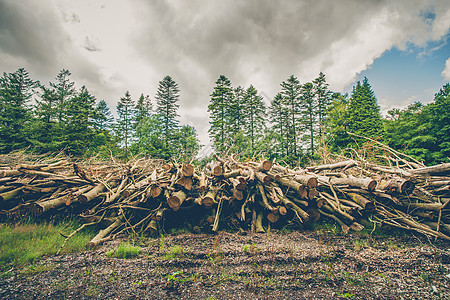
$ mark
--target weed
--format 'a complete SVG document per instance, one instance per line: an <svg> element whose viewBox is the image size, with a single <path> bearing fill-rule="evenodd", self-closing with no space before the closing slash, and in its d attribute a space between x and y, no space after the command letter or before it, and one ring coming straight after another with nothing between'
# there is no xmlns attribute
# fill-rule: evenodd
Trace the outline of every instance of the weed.
<svg viewBox="0 0 450 300"><path fill-rule="evenodd" d="M369 246L367 242L368 241L356 240L353 243L353 248L354 250L359 252L360 251Z"/></svg>
<svg viewBox="0 0 450 300"><path fill-rule="evenodd" d="M37 265L30 265L20 270L20 273L23 275L33 275L37 274L54 269L55 267L55 266Z"/></svg>
<svg viewBox="0 0 450 300"><path fill-rule="evenodd" d="M64 241L64 237L59 232L71 232L80 227L78 223L71 221L65 221L57 224L45 223L37 224L33 223L9 225L5 224L0 224L0 272L13 267L22 267L34 264L37 260L43 256L55 254L59 249ZM85 246L89 240L94 236L93 231L83 230L70 239L63 250L63 252L80 252L85 250Z"/></svg>
<svg viewBox="0 0 450 300"><path fill-rule="evenodd" d="M428 275L424 273L423 274L422 272L421 277L424 282L430 282L430 279Z"/></svg>
<svg viewBox="0 0 450 300"><path fill-rule="evenodd" d="M113 257L125 259L137 257L140 253L141 252L141 248L137 246L132 245L128 243L121 243L115 250L111 250L106 253L107 257Z"/></svg>
<svg viewBox="0 0 450 300"><path fill-rule="evenodd" d="M243 246L243 251L247 254L249 254L250 246L251 245L245 244Z"/></svg>
<svg viewBox="0 0 450 300"><path fill-rule="evenodd" d="M169 248L168 254L167 252L164 256L164 259L170 260L176 258L183 258L185 250L184 249L182 246L178 246L176 245Z"/></svg>
<svg viewBox="0 0 450 300"><path fill-rule="evenodd" d="M167 275L166 274L167 282L170 283L176 282L183 283L187 280L181 277L183 275L183 271L176 271L171 274Z"/></svg>
<svg viewBox="0 0 450 300"><path fill-rule="evenodd" d="M352 298L356 295L355 294L351 294L347 292L343 293L336 292L338 293L335 294L340 297L347 298Z"/></svg>

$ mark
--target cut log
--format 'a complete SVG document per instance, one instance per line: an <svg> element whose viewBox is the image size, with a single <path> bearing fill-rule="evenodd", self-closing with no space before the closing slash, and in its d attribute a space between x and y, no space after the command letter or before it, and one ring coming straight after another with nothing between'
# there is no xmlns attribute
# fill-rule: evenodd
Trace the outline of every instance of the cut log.
<svg viewBox="0 0 450 300"><path fill-rule="evenodd" d="M413 182L397 177L390 179L381 181L378 185L378 189L386 192L391 193L393 192L408 195L412 193L414 191L415 185Z"/></svg>
<svg viewBox="0 0 450 300"><path fill-rule="evenodd" d="M315 166L308 167L306 168L310 171L312 171L331 170L339 168L342 168L347 169L357 165L357 162L353 160L346 160L348 161L343 161L332 164L330 164Z"/></svg>
<svg viewBox="0 0 450 300"><path fill-rule="evenodd" d="M115 229L122 225L124 221L123 220L123 216L120 216L109 226L105 229L101 230L100 231L87 245L87 249L93 249L97 248L100 244L107 240L107 236Z"/></svg>
<svg viewBox="0 0 450 300"><path fill-rule="evenodd" d="M364 210L368 212L373 212L375 209L375 203L362 196L358 194L354 193L347 193L347 194L353 201L361 206Z"/></svg>
<svg viewBox="0 0 450 300"><path fill-rule="evenodd" d="M186 193L180 190L181 191L174 192L167 200L167 202L170 208L171 208L175 211L176 211L180 208L181 204L185 201L187 197Z"/></svg>
<svg viewBox="0 0 450 300"><path fill-rule="evenodd" d="M270 171L270 170L272 167L272 163L268 160L264 160L256 167L258 171L265 172Z"/></svg>
<svg viewBox="0 0 450 300"><path fill-rule="evenodd" d="M270 176L264 173L260 172L255 172L255 174L257 178L262 184L268 186L271 181L272 180Z"/></svg>
<svg viewBox="0 0 450 300"><path fill-rule="evenodd" d="M299 196L303 199L307 198L308 193L306 189L303 185L296 181L292 179L287 178L283 178L279 176L276 176L276 174L268 172L268 175L274 180L284 186L291 188L297 192Z"/></svg>
<svg viewBox="0 0 450 300"><path fill-rule="evenodd" d="M310 188L316 188L318 184L318 181L316 176L312 175L295 175L294 178L297 181Z"/></svg>
<svg viewBox="0 0 450 300"><path fill-rule="evenodd" d="M182 167L182 175L185 177L189 177L193 176L194 172L194 167L190 164L184 164Z"/></svg>

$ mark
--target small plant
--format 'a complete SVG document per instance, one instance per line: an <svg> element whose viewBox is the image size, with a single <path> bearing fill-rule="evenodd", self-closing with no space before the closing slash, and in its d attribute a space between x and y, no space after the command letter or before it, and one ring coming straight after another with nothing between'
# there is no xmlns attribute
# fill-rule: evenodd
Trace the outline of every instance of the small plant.
<svg viewBox="0 0 450 300"><path fill-rule="evenodd" d="M107 257L112 257L126 259L137 257L140 253L141 252L141 248L137 246L132 245L128 243L122 243L114 250L109 251L106 253Z"/></svg>
<svg viewBox="0 0 450 300"><path fill-rule="evenodd" d="M243 246L243 251L247 254L249 254L250 249L250 245L246 244L244 245Z"/></svg>
<svg viewBox="0 0 450 300"><path fill-rule="evenodd" d="M368 247L368 243L365 241L360 240L356 240L353 242L353 246L354 250L359 252L359 251L363 250L363 249Z"/></svg>
<svg viewBox="0 0 450 300"><path fill-rule="evenodd" d="M424 273L423 274L422 272L421 277L424 282L430 282L430 279L428 275Z"/></svg>
<svg viewBox="0 0 450 300"><path fill-rule="evenodd" d="M168 284L169 283L177 282L184 283L185 281L185 279L184 278L180 278L183 273L183 271L176 271L166 276Z"/></svg>
<svg viewBox="0 0 450 300"><path fill-rule="evenodd" d="M177 257L179 258L183 258L185 252L183 247L182 246L178 246L176 245L177 246L172 246L169 250L167 254L164 255L164 258L168 260L173 259Z"/></svg>
<svg viewBox="0 0 450 300"><path fill-rule="evenodd" d="M341 293L337 292L337 294L336 292L337 296L344 298L352 298L356 295L355 294L351 294L347 292L343 293Z"/></svg>

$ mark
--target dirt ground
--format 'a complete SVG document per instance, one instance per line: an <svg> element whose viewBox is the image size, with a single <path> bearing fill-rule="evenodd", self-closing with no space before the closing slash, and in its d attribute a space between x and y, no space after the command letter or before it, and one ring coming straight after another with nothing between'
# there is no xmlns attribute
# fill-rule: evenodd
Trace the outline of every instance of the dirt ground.
<svg viewBox="0 0 450 300"><path fill-rule="evenodd" d="M438 241L431 243L425 239L413 236L391 238L353 235L341 236L324 232L302 232L241 235L224 232L217 234L184 234L155 239L142 239L137 243L143 248L138 257L130 259L107 258L106 252L115 248L120 241L110 241L96 250L48 257L41 260L37 266L19 271L11 271L0 276L0 298L7 299L326 299L450 299L450 243Z"/></svg>

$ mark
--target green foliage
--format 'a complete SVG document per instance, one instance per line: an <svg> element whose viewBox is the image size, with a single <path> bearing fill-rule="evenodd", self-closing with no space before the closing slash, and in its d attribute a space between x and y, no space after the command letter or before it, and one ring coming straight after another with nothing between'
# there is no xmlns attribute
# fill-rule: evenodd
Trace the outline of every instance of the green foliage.
<svg viewBox="0 0 450 300"><path fill-rule="evenodd" d="M384 121L384 125L386 133L386 141L390 147L402 151L427 164L436 164L449 161L450 151L450 111L450 84L446 83L435 96L435 101L425 106L419 102L412 104L403 110L395 109L389 111L388 118Z"/></svg>
<svg viewBox="0 0 450 300"><path fill-rule="evenodd" d="M292 74L287 80L281 83L282 107L284 107L287 118L286 119L286 150L287 156L292 155L297 156L300 152L300 148L299 144L300 140L299 136L299 128L300 124L299 119L302 111L301 104L301 85L298 79Z"/></svg>
<svg viewBox="0 0 450 300"><path fill-rule="evenodd" d="M13 267L18 268L34 263L40 258L45 255L55 254L59 249L64 241L64 237L60 235L60 232L71 232L78 228L80 224L73 222L64 222L57 224L33 224L35 223L9 225L5 224L0 224L0 271L4 271L8 268ZM91 231L84 230L73 236L68 242L62 252L76 252L85 250L85 246L94 235Z"/></svg>
<svg viewBox="0 0 450 300"><path fill-rule="evenodd" d="M115 127L116 134L123 143L124 147L124 155L126 159L128 157L129 145L131 144L132 138L134 134L135 120L136 111L135 108L135 104L131 97L130 93L127 91L124 96L120 100L117 105L117 109L118 117L117 123Z"/></svg>
<svg viewBox="0 0 450 300"><path fill-rule="evenodd" d="M256 150L256 145L257 141L261 139L265 126L265 108L262 96L258 95L258 91L251 85L246 91L244 98L244 103L243 109L245 112L245 114L241 114L242 121L245 129L243 131L245 135L249 138L250 142L250 151L253 152Z"/></svg>
<svg viewBox="0 0 450 300"><path fill-rule="evenodd" d="M363 136L378 139L383 136L383 130L380 109L377 103L377 101L367 78L364 78L362 85L359 81L353 91L350 101L348 111L348 131Z"/></svg>
<svg viewBox="0 0 450 300"><path fill-rule="evenodd" d="M137 246L125 242L120 244L119 244L117 248L113 250L111 250L106 253L107 257L113 257L117 258L126 259L137 257L141 252L141 248Z"/></svg>
<svg viewBox="0 0 450 300"><path fill-rule="evenodd" d="M26 129L31 119L31 114L27 106L33 95L34 89L38 87L39 83L30 79L28 72L25 69L21 68L13 73L4 73L0 80L0 153L7 153L16 149L20 149L29 145Z"/></svg>
<svg viewBox="0 0 450 300"><path fill-rule="evenodd" d="M162 81L159 82L157 93L155 97L157 106L156 107L156 114L158 118L162 121L163 127L163 133L162 138L164 142L164 147L172 153L177 149L173 143L175 133L179 126L177 118L178 116L177 111L179 107L178 100L179 102L179 91L178 84L169 76L165 76Z"/></svg>
<svg viewBox="0 0 450 300"><path fill-rule="evenodd" d="M230 124L231 126L230 118L230 106L233 112L240 113L240 108L239 101L235 101L232 107L231 105L233 96L233 91L230 80L223 75L220 75L217 81L211 96L210 104L208 106L208 112L210 113L211 125L208 132L214 144L215 151L221 152L227 149L230 145ZM241 96L240 91L237 94L239 98ZM231 119L235 120L232 116Z"/></svg>
<svg viewBox="0 0 450 300"><path fill-rule="evenodd" d="M170 260L176 258L183 258L185 250L184 249L182 246L175 245L175 246L170 247L168 251L164 256L164 259Z"/></svg>
<svg viewBox="0 0 450 300"><path fill-rule="evenodd" d="M84 85L78 94L67 102L65 118L65 136L64 134L65 143L71 153L78 156L84 153L91 145L93 139L95 134L93 130L93 122L95 102L96 100L88 91Z"/></svg>

